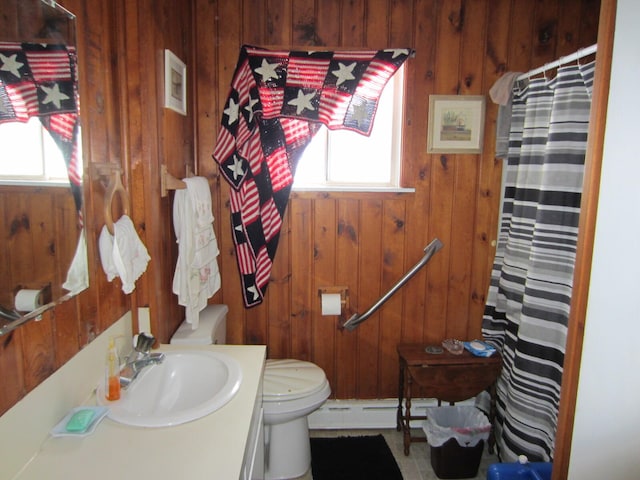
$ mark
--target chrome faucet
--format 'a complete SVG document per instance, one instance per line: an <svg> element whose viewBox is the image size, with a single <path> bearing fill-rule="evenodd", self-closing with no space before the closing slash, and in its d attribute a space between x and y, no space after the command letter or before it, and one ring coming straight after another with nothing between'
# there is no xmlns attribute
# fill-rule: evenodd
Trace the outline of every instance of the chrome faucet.
<svg viewBox="0 0 640 480"><path fill-rule="evenodd" d="M126 388L136 379L138 374L147 366L163 363L165 357L164 353L150 353L150 349L155 342L155 338L151 334L139 333L136 345L127 357L124 365L120 371L120 381L121 387Z"/></svg>

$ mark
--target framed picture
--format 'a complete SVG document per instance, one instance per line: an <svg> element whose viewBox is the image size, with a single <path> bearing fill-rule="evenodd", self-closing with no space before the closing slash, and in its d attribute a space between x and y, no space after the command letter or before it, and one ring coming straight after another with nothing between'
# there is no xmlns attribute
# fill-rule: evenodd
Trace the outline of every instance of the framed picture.
<svg viewBox="0 0 640 480"><path fill-rule="evenodd" d="M183 115L187 114L186 66L178 57L169 50L165 48L164 53L164 106L177 112Z"/></svg>
<svg viewBox="0 0 640 480"><path fill-rule="evenodd" d="M485 96L465 96L429 95L429 111L427 149L427 153L482 153L483 140L485 109Z"/></svg>

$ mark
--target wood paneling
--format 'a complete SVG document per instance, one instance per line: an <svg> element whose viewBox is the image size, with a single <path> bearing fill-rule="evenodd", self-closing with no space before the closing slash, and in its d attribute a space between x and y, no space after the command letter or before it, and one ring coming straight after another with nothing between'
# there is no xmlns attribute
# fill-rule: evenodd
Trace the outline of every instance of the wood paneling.
<svg viewBox="0 0 640 480"><path fill-rule="evenodd" d="M222 253L220 261L224 287L221 300L229 305L228 336L235 343L267 343L270 357L294 357L314 361L326 370L335 398L388 398L397 394L397 342L438 342L447 337L469 339L479 336L495 241L500 194L501 164L493 156L497 107L488 100L483 155L426 154L426 139L429 94L487 95L491 86L506 70L524 71L595 42L599 3L591 1L457 0L319 1L275 0L234 2L195 0L196 49L200 68L197 87L207 104L207 115L199 115L196 144L209 148L198 156L200 169L217 176L210 157L240 44L381 48L406 45L416 49L416 57L408 61L406 79L407 95L403 152L403 184L416 189L411 194L293 193L287 210L282 236L265 302L249 310L244 310L229 225L228 186L222 181L214 192L215 203L222 207L216 216ZM351 312L363 312L421 258L423 248L434 237L440 238L446 246L380 310L351 333L338 330L338 318L321 316L318 288L343 285L349 288ZM217 15L217 29L211 29L207 19Z"/></svg>
<svg viewBox="0 0 640 480"><path fill-rule="evenodd" d="M34 42L32 43L50 42L52 38L59 42L69 43L75 41L75 26L73 21L65 12L55 9L36 0L3 0L0 18L0 41Z"/></svg>
<svg viewBox="0 0 640 480"><path fill-rule="evenodd" d="M120 100L126 136L123 142L123 163L127 165L128 177L127 181L133 204L133 219L142 240L146 245L151 259L145 275L137 284L136 293L132 298L132 310L135 319L138 307L149 307L153 334L162 342L167 342L184 316L171 289L177 256L177 250L171 217L173 193L161 198L160 179L161 166L165 165L169 173L178 178L183 178L188 170L193 172L195 155L193 114L195 102L195 90L189 80L195 71L195 63L190 61L192 38L190 26L191 12L190 4L182 2L178 8L175 1L145 1L131 2L123 1L118 11L123 28L118 37L121 60L119 83L122 87ZM163 107L164 85L164 49L168 49L187 64L187 116Z"/></svg>
<svg viewBox="0 0 640 480"><path fill-rule="evenodd" d="M41 289L48 285L52 288L51 296L58 299L64 293L61 287L66 277L65 267L69 266L74 253L79 232L73 199L69 187L51 187L13 186L0 186L0 229L3 233L0 261L2 272L0 279L0 304L13 309L14 296L18 289Z"/></svg>

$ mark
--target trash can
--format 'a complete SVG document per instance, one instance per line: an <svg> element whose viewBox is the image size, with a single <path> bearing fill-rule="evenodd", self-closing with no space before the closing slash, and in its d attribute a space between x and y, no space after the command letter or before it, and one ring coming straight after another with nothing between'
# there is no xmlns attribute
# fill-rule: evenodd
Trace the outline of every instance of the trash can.
<svg viewBox="0 0 640 480"><path fill-rule="evenodd" d="M476 477L484 449L484 444L490 435L491 425L486 415L480 410L472 406L443 406L427 408L427 419L422 426L429 444L431 465L438 478L447 479L459 479Z"/></svg>

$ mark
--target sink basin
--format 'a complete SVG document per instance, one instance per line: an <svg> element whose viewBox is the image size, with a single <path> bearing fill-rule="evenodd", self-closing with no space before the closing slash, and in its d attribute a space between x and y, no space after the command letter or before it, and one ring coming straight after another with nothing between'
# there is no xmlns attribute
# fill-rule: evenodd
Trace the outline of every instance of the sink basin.
<svg viewBox="0 0 640 480"><path fill-rule="evenodd" d="M210 351L192 350L164 352L166 356L163 363L146 367L140 373L137 378L127 389L122 391L120 400L110 401L105 399L103 383L99 386L96 393L98 404L109 407L109 417L113 420L126 425L146 427L160 427L173 426L195 420L218 410L233 398L239 389L242 378L241 368L236 360L226 354Z"/></svg>

